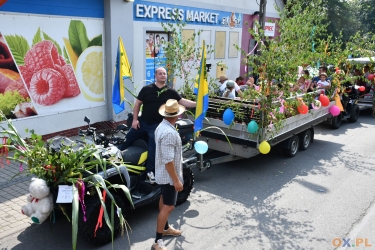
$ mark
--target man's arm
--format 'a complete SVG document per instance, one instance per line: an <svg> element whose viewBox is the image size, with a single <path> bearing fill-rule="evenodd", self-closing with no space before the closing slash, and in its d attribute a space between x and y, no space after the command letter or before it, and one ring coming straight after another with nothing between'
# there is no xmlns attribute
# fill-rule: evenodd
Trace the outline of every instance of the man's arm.
<svg viewBox="0 0 375 250"><path fill-rule="evenodd" d="M180 104L188 108L196 107L196 102L190 100L184 99L186 98L181 98L179 102L179 104Z"/></svg>
<svg viewBox="0 0 375 250"><path fill-rule="evenodd" d="M140 106L144 103L143 102L137 99L136 100L136 101L134 105L133 113L133 117L132 128L137 130L140 126L139 127L138 115L140 110Z"/></svg>
<svg viewBox="0 0 375 250"><path fill-rule="evenodd" d="M183 190L183 185L179 179L175 170L174 163L173 161L169 162L170 163L165 164L166 169L171 178L172 178L174 186L176 191L179 192Z"/></svg>

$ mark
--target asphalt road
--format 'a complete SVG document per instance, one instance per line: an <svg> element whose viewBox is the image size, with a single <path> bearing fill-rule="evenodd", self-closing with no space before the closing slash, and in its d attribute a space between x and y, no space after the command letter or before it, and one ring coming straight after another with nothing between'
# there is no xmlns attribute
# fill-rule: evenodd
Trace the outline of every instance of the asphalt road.
<svg viewBox="0 0 375 250"><path fill-rule="evenodd" d="M307 151L299 152L295 158L285 158L277 148L273 148L268 155L259 155L250 159L216 165L203 173L195 172L195 187L189 200L175 209L168 221L183 230L183 235L176 238L164 238L168 249L201 250L224 249L344 249L342 245L350 249L346 243L350 237L350 245L363 241L358 249L375 249L375 230L373 224L375 216L375 120L369 111L362 111L358 122L353 124L344 122L338 130L331 130L328 125L318 125L315 129L315 141ZM0 240L0 250L41 249L71 249L71 225L62 217L51 226L47 223L40 226L33 225L23 231ZM131 229L128 236L115 238L113 249L150 249L155 235L156 219L158 212L156 207L152 206L134 211L126 216ZM77 249L111 249L111 244L99 248L95 248L79 239ZM374 246L364 248L365 243Z"/></svg>

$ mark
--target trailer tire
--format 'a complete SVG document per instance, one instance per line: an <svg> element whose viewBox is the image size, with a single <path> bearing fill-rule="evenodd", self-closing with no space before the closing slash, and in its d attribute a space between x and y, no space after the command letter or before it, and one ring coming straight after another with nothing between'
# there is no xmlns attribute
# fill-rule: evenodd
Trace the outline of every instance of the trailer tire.
<svg viewBox="0 0 375 250"><path fill-rule="evenodd" d="M349 121L347 122L353 123L357 121L359 117L360 111L359 106L356 104L355 104L351 107L350 112L350 116L347 120Z"/></svg>
<svg viewBox="0 0 375 250"><path fill-rule="evenodd" d="M286 148L283 148L283 153L288 157L294 157L297 153L299 148L300 140L298 135L296 135L292 137L288 140L287 146L288 145Z"/></svg>
<svg viewBox="0 0 375 250"><path fill-rule="evenodd" d="M341 113L337 116L332 117L332 121L331 126L332 129L338 129L340 126L342 122L342 113Z"/></svg>
<svg viewBox="0 0 375 250"><path fill-rule="evenodd" d="M312 141L313 134L311 130L312 129L308 129L303 132L299 134L299 138L300 142L299 149L305 151L303 150L307 150L310 145Z"/></svg>

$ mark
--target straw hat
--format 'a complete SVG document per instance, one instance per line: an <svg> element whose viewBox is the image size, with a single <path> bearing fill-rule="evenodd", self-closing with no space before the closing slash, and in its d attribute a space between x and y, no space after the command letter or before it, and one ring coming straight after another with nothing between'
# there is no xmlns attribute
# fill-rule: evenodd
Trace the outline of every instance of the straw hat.
<svg viewBox="0 0 375 250"><path fill-rule="evenodd" d="M327 77L327 74L323 72L323 73L320 74L320 76L323 76Z"/></svg>
<svg viewBox="0 0 375 250"><path fill-rule="evenodd" d="M220 75L219 81L224 81L228 80L228 77L226 75L222 75L221 77Z"/></svg>
<svg viewBox="0 0 375 250"><path fill-rule="evenodd" d="M168 99L165 105L164 103L159 109L159 114L163 116L164 117L174 117L178 116L184 112L185 111L185 107L182 105L178 104L177 100L173 99Z"/></svg>

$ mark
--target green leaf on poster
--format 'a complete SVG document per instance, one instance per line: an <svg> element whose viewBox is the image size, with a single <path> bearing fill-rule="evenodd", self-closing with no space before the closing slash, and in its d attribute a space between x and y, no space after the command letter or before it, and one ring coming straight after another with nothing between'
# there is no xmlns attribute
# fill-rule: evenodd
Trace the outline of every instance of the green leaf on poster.
<svg viewBox="0 0 375 250"><path fill-rule="evenodd" d="M63 47L63 55L66 63L69 64L70 64L70 62L68 54L65 47Z"/></svg>
<svg viewBox="0 0 375 250"><path fill-rule="evenodd" d="M24 37L17 35L6 35L4 36L9 47L15 60L17 65L24 65L24 57L26 53L30 48L30 47L27 41Z"/></svg>
<svg viewBox="0 0 375 250"><path fill-rule="evenodd" d="M95 37L89 42L88 47L93 46L102 46L102 34L99 35Z"/></svg>
<svg viewBox="0 0 375 250"><path fill-rule="evenodd" d="M41 30L40 32L40 27L39 27L36 33L33 38L32 42L32 46L42 41Z"/></svg>
<svg viewBox="0 0 375 250"><path fill-rule="evenodd" d="M19 55L18 53L11 48L10 50L17 65L24 65L24 57Z"/></svg>
<svg viewBox="0 0 375 250"><path fill-rule="evenodd" d="M43 34L44 39L47 40L48 40L54 43L57 48L59 55L62 55L62 51L58 43L49 36L44 32L42 32Z"/></svg>
<svg viewBox="0 0 375 250"><path fill-rule="evenodd" d="M73 19L70 23L68 32L70 44L76 53L78 57L88 46L90 42L89 37L88 39L87 32L85 26L82 21L74 20Z"/></svg>

